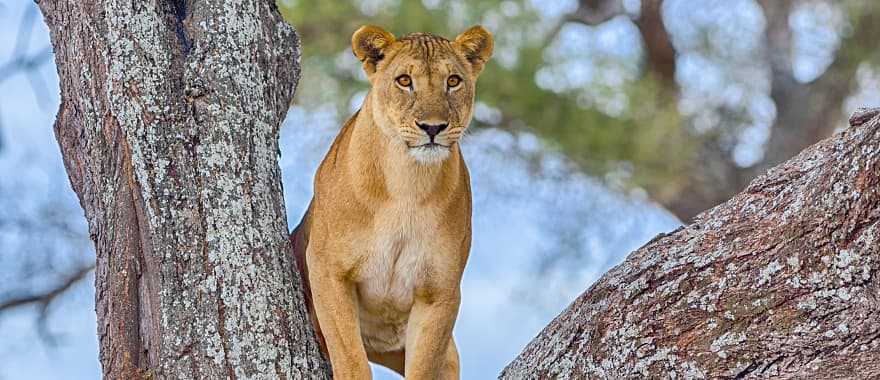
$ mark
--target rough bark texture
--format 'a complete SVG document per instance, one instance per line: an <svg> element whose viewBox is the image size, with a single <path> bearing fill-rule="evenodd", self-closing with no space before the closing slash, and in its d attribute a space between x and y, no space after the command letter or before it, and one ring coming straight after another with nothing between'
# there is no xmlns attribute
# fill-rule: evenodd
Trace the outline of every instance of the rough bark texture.
<svg viewBox="0 0 880 380"><path fill-rule="evenodd" d="M39 0L39 5L50 28L61 85L61 106L54 128L72 184L83 206L97 251L96 306L103 372L106 378L329 378L303 306L299 278L292 265L277 157L279 124L285 116L299 76L299 44L295 31L282 20L273 1L243 0L120 1L110 0Z"/></svg>
<svg viewBox="0 0 880 380"><path fill-rule="evenodd" d="M697 216L693 224L654 239L610 271L541 332L501 374L503 379L566 378L880 378L880 137L880 109L859 112L851 120L853 127L812 147L753 181L742 193L725 203Z"/></svg>

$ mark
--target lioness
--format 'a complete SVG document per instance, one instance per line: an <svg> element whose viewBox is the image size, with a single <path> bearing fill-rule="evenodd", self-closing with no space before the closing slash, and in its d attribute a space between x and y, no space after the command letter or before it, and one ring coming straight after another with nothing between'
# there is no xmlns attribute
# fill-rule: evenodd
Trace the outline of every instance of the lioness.
<svg viewBox="0 0 880 380"><path fill-rule="evenodd" d="M362 64L372 86L360 110L346 122L319 168L314 182L314 197L303 220L292 235L295 255L306 282L307 300L316 330L323 338L335 379L370 379L369 360L394 370L409 379L458 379L459 357L451 335L460 304L460 282L471 244L471 197L469 177L458 143L472 118L476 80L493 50L493 36L483 28L475 25L452 41L426 33L410 34L399 39L377 26L363 26L352 35L352 51Z"/></svg>

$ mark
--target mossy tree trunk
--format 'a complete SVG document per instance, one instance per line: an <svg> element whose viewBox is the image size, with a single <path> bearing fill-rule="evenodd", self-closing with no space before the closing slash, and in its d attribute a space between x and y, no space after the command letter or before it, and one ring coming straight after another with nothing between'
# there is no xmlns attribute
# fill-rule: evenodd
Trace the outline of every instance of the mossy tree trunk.
<svg viewBox="0 0 880 380"><path fill-rule="evenodd" d="M880 378L880 168L880 109L861 110L851 120L852 127L814 146L756 179L741 193L725 203L697 216L692 224L654 239L605 275L537 336L501 375L501 379L582 378L801 378L805 379Z"/></svg>
<svg viewBox="0 0 880 380"><path fill-rule="evenodd" d="M328 365L321 356L303 306L298 275L293 271L278 163L278 132L299 78L299 42L293 29L282 20L273 1L241 0L158 0L136 1L92 0L37 0L50 29L61 86L61 104L54 129L72 185L84 209L97 253L96 294L100 356L105 378L327 378Z"/></svg>

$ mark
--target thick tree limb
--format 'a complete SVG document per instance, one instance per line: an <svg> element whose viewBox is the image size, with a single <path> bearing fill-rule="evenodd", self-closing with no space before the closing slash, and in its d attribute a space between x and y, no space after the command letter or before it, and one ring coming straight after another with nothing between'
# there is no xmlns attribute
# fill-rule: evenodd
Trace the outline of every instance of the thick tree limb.
<svg viewBox="0 0 880 380"><path fill-rule="evenodd" d="M695 223L654 239L610 271L541 332L501 374L504 379L547 378L747 378L877 378L880 374L880 155L880 109L859 111L852 119L854 126L812 147L753 181L745 190L727 202L695 217Z"/></svg>

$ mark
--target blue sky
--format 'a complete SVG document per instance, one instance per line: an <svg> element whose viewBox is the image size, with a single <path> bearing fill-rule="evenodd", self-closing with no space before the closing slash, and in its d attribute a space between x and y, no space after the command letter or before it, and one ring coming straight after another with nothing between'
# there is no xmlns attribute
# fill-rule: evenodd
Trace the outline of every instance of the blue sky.
<svg viewBox="0 0 880 380"><path fill-rule="evenodd" d="M649 203L629 200L607 190L594 181L572 170L564 159L544 151L534 135L486 129L472 134L462 143L474 183L474 244L463 284L463 301L455 333L461 353L464 379L493 378L543 326L612 265L657 233L674 229L678 223L665 212ZM0 84L0 133L5 146L0 153L0 196L20 207L23 213L35 213L47 204L61 212L82 235L72 246L71 260L61 260L57 268L25 278L17 276L27 259L8 249L16 244L34 244L51 249L66 246L49 237L17 236L14 231L0 231L0 261L0 289L46 286L56 271L63 271L65 265L92 258L79 205L68 184L51 128L58 102L58 81L51 63L39 70L49 89L48 103L43 109L35 99L29 79L18 75ZM100 378L91 277L53 304L48 322L55 344L39 339L35 309L23 308L0 318L0 379ZM311 177L337 130L340 121L328 110L292 108L281 133L283 177L289 224L298 222L311 194ZM0 64L9 60L20 17L31 2L15 1L0 5ZM46 27L38 21L30 46L35 51L49 44ZM560 260L543 272L537 269L550 258ZM542 170L533 170L535 159ZM380 378L392 378L380 371Z"/></svg>

